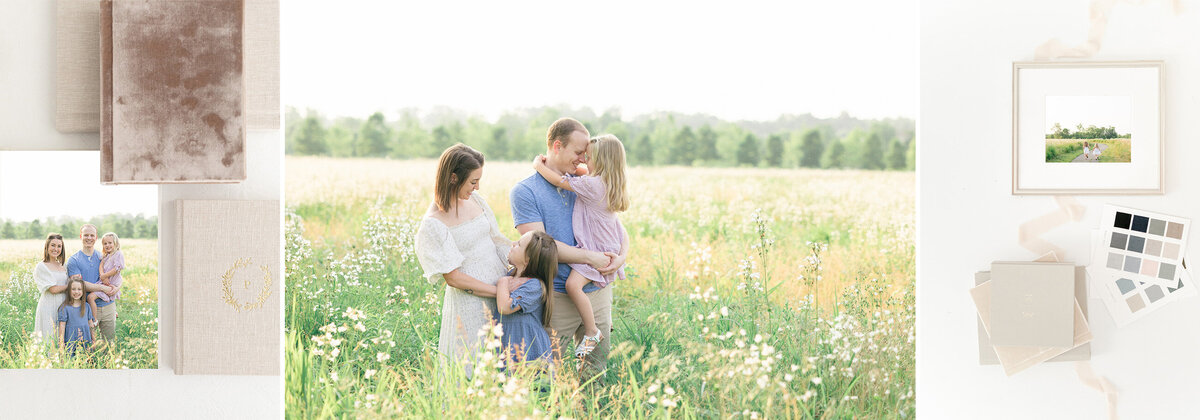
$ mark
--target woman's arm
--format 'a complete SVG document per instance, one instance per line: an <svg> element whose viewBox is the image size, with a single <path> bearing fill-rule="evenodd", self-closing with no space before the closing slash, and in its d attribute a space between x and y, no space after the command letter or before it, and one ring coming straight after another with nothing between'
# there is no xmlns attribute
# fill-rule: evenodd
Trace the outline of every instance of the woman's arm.
<svg viewBox="0 0 1200 420"><path fill-rule="evenodd" d="M68 286L64 285L62 286L51 286L46 290L50 293L56 294L65 292L67 287Z"/></svg>
<svg viewBox="0 0 1200 420"><path fill-rule="evenodd" d="M520 307L512 308L512 300L510 294L510 281L514 278L509 276L504 276L499 279L496 286L496 302L500 314L505 315L510 314L518 310Z"/></svg>
<svg viewBox="0 0 1200 420"><path fill-rule="evenodd" d="M458 268L442 275L448 285L474 295L482 297L496 297L496 286L486 284L462 272Z"/></svg>
<svg viewBox="0 0 1200 420"><path fill-rule="evenodd" d="M563 189L573 191L569 184L564 180L563 176L547 166L543 160L543 157L539 155L534 161L534 169L551 184Z"/></svg>

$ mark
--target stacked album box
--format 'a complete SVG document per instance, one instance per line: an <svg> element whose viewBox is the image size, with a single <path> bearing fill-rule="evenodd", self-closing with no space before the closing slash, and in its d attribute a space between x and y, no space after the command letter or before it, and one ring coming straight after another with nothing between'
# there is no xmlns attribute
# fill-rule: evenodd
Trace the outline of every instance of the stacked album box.
<svg viewBox="0 0 1200 420"><path fill-rule="evenodd" d="M1087 360L1091 355L1087 344L1092 338L1086 315L1086 277L1084 269L1071 263L1045 262L993 262L991 271L976 273L976 287L970 291L978 310L980 325L980 361L984 364L999 363L1007 374L1011 375L1045 361Z"/></svg>

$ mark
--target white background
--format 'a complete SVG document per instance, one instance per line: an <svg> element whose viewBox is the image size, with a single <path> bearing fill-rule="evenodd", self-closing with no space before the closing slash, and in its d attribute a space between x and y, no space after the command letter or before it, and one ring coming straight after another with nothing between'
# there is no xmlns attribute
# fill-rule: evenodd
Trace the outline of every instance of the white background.
<svg viewBox="0 0 1200 420"><path fill-rule="evenodd" d="M282 418L282 376L176 376L171 369L174 355L175 272L173 240L176 229L172 200L181 198L202 199L280 199L283 148L280 130L249 131L246 143L248 180L244 183L231 185L181 185L160 187L160 289L160 369L131 371L97 370L0 370L0 404L5 418ZM55 1L22 1L1 0L0 5L0 150L99 150L99 134L59 134L54 127L55 95Z"/></svg>
<svg viewBox="0 0 1200 420"><path fill-rule="evenodd" d="M1028 260L1038 256L1017 245L1019 224L1057 208L1050 196L1010 196L1011 166L1012 61L1032 61L1035 47L1054 37L1071 46L1084 42L1088 29L1088 0L979 2L928 0L921 3L921 100L918 131L918 245L917 412L920 419L1106 418L1104 396L1078 382L1071 363L1043 364L1009 378L996 366L978 365L975 312L968 293L975 271L986 270L992 260ZM1106 36L1094 60L1166 60L1166 194L1162 196L1079 197L1088 210L1082 221L1055 229L1045 238L1067 250L1066 261L1087 262L1091 229L1098 226L1102 203L1112 203L1200 220L1199 167L1191 162L1200 154L1200 132L1193 123L1200 108L1200 14L1194 2L1178 17L1162 2L1139 5L1119 3L1112 10ZM1195 396L1200 394L1200 359L1194 355L1200 347L1200 297L1172 304L1118 330L1098 299L1090 302L1095 372L1108 378L1120 391L1118 410L1121 418L1196 418ZM1200 257L1193 244L1187 259Z"/></svg>

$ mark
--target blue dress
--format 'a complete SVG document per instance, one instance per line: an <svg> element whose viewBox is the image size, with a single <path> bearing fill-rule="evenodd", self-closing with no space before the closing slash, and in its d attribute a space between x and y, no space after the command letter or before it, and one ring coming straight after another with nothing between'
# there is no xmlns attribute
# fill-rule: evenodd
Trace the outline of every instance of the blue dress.
<svg viewBox="0 0 1200 420"><path fill-rule="evenodd" d="M87 303L83 303L82 306L86 313L81 317L79 308L68 305L61 306L58 312L58 322L66 322L63 336L69 354L74 355L77 350L86 350L93 340L90 326L90 322L95 319L90 307Z"/></svg>
<svg viewBox="0 0 1200 420"><path fill-rule="evenodd" d="M551 356L551 345L549 336L543 324L543 289L541 281L528 278L525 282L510 292L513 308L520 307L517 311L507 315L501 315L500 321L503 326L503 334L501 340L504 351L513 351L518 361L526 361L539 359L550 360Z"/></svg>

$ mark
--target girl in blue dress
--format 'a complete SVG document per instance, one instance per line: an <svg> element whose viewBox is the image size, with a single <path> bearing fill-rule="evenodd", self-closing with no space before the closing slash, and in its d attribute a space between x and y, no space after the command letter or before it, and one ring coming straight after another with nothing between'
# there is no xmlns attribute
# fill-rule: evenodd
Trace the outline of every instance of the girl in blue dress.
<svg viewBox="0 0 1200 420"><path fill-rule="evenodd" d="M88 349L93 340L94 335L92 330L95 319L90 307L84 300L84 285L82 279L70 279L67 285L67 298L60 306L58 312L58 342L66 353L71 356Z"/></svg>
<svg viewBox="0 0 1200 420"><path fill-rule="evenodd" d="M508 255L509 262L515 267L514 272L517 276L504 276L499 279L496 286L496 300L502 326L501 344L506 360L517 362L537 360L551 361L551 344L548 332L552 310L552 301L547 299L547 291L552 290L552 283L557 271L557 245L551 236L541 231L530 231L523 235L511 248Z"/></svg>

